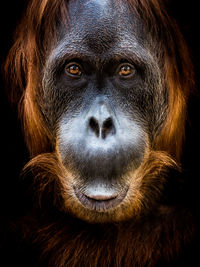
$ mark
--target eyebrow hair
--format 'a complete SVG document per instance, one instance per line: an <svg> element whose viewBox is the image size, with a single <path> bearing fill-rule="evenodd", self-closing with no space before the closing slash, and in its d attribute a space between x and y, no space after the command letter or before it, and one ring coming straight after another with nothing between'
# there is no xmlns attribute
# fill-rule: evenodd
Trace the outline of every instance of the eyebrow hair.
<svg viewBox="0 0 200 267"><path fill-rule="evenodd" d="M101 58L101 62L106 62L110 61L114 58L115 60L119 60L126 59L135 63L138 65L145 65L147 66L152 64L155 60L150 52L149 53L147 48L142 45L134 38L130 39L126 38L125 40L120 40L117 45L112 47L112 51L108 50L107 52L95 55L95 53L90 51L87 47L83 40L79 38L75 41L70 37L71 33L69 35L59 42L58 44L49 56L47 60L45 68L54 70L58 68L62 65L67 61L74 59L79 59L83 60L90 62L94 62L94 58Z"/></svg>

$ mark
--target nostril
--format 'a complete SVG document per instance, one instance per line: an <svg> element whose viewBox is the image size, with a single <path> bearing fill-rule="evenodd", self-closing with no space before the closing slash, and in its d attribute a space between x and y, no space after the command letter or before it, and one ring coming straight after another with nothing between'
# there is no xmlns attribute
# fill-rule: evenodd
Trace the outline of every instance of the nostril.
<svg viewBox="0 0 200 267"><path fill-rule="evenodd" d="M109 118L105 120L103 124L103 128L108 129L114 128L113 127L113 122L111 118Z"/></svg>
<svg viewBox="0 0 200 267"><path fill-rule="evenodd" d="M97 120L93 117L91 117L89 121L89 126L93 133L94 132L98 138L99 135L99 130L100 132L99 125L99 124Z"/></svg>
<svg viewBox="0 0 200 267"><path fill-rule="evenodd" d="M115 130L114 124L112 118L109 118L105 120L102 127L102 138L104 139L108 136L106 135L113 134L114 134Z"/></svg>

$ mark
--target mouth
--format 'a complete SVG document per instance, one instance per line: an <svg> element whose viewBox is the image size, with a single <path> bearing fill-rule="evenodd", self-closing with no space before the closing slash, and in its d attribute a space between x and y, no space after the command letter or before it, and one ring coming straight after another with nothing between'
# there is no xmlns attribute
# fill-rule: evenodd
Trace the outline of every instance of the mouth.
<svg viewBox="0 0 200 267"><path fill-rule="evenodd" d="M123 201L127 194L129 186L127 186L118 192L112 191L103 191L102 193L102 189L100 192L96 191L95 192L88 190L83 190L79 188L74 187L74 191L77 198L81 204L85 207L90 210L93 210L99 212L106 212L116 207Z"/></svg>

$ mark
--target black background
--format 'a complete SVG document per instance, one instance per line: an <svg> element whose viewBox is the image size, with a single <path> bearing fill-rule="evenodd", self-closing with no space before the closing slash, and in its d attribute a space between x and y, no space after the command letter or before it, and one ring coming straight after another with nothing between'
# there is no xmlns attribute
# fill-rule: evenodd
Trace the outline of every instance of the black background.
<svg viewBox="0 0 200 267"><path fill-rule="evenodd" d="M0 193L0 206L1 222L20 216L26 208L27 203L24 202L23 188L20 183L19 174L23 166L28 161L28 156L23 139L20 123L17 118L17 112L16 107L11 107L8 101L9 87L7 94L3 81L3 75L1 75L0 86L0 106L1 110L0 115L1 134L0 153L1 158ZM198 1L194 0L187 1L175 0L166 1L169 10L177 20L179 25L191 51L191 55L195 68L197 88L199 92L200 78L200 17ZM200 124L200 105L199 96L197 95L190 99L189 114L189 123L187 129L187 142L184 159L184 167L188 173L188 179L195 182L195 194L199 194L200 176L199 172L200 160L200 134L198 125ZM5 1L1 1L0 14L0 25L1 29L0 34L0 56L1 66L3 70L3 63L10 48L13 42L13 33L16 26L26 5L27 1L23 0ZM190 198L191 194L184 196Z"/></svg>
<svg viewBox="0 0 200 267"><path fill-rule="evenodd" d="M0 208L2 220L18 215L22 206L23 197L22 194L23 191L19 183L19 176L20 170L24 164L27 157L26 151L21 130L21 126L18 118L16 107L11 107L7 96L9 93L9 87L6 92L3 72L4 62L10 48L13 43L13 34L17 24L19 21L27 1L23 0L10 0L1 2L0 13L0 53L1 74L0 87L0 106L1 110L0 123L1 138L0 153L1 157L0 192Z"/></svg>

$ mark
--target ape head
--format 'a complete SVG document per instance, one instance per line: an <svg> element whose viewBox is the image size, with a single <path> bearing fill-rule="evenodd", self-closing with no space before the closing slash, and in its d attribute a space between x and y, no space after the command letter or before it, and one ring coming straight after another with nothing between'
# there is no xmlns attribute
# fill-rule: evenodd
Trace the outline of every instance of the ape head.
<svg viewBox="0 0 200 267"><path fill-rule="evenodd" d="M33 0L30 5L28 11L17 33L17 40L10 53L7 64L7 70L11 65L15 72L15 84L24 90L22 104L24 126L27 145L33 158L25 168L32 170L34 183L38 185L39 199L50 197L53 205L63 212L93 223L119 221L137 217L153 209L160 197L167 178L167 169L173 167L179 162L184 132L185 109L189 88L189 76L191 76L190 60L183 40L176 26L161 9L158 1L137 1L97 0L45 1Z"/></svg>

